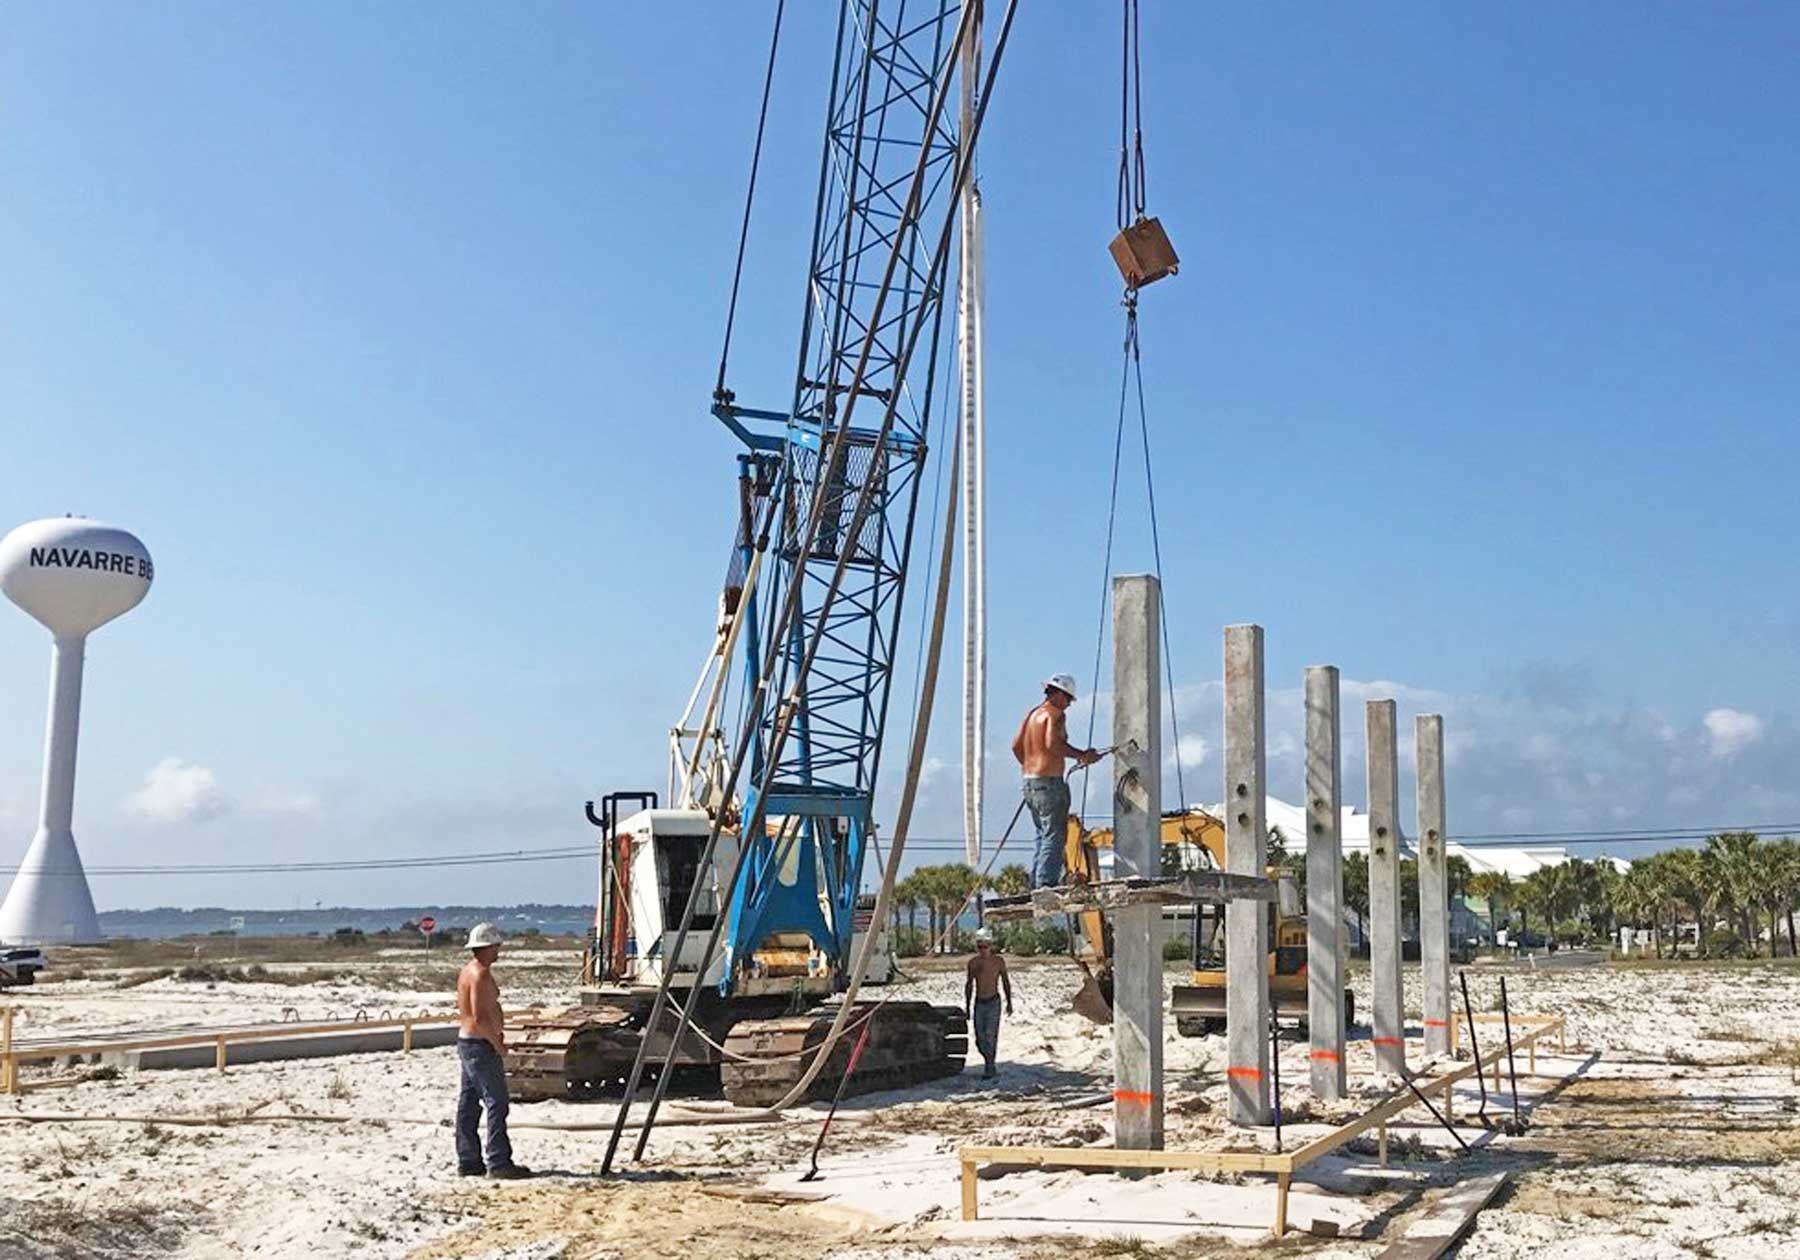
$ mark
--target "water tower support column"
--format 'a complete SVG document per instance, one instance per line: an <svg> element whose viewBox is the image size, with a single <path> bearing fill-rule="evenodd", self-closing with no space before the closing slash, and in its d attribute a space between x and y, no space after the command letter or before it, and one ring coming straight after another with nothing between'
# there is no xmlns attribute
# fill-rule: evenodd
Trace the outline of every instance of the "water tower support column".
<svg viewBox="0 0 1800 1260"><path fill-rule="evenodd" d="M101 936L96 912L71 830L85 649L85 637L56 635L53 642L44 765L38 828L0 910L0 943L39 943L46 940L97 941Z"/></svg>

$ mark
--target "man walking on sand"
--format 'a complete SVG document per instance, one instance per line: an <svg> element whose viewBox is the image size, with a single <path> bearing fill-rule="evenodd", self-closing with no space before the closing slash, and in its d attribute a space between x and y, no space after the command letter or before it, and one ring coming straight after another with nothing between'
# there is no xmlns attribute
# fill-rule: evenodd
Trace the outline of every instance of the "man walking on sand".
<svg viewBox="0 0 1800 1260"><path fill-rule="evenodd" d="M479 923L471 930L466 946L474 955L461 971L457 985L459 1036L456 1046L462 1075L456 1113L456 1149L459 1173L464 1176L486 1175L498 1179L519 1179L532 1176L531 1170L513 1162L506 1124L509 1105L504 1064L505 1043L504 1017L491 968L500 951L501 933L490 923ZM479 1141L478 1118L485 1108L487 1129L485 1153Z"/></svg>
<svg viewBox="0 0 1800 1260"><path fill-rule="evenodd" d="M976 953L967 964L965 991L965 1005L974 1028L977 1047L985 1062L983 1077L990 1079L996 1076L997 1043L1001 1017L1001 990L1005 990L1005 1015L1012 1015L1012 996L1009 977L1004 959L994 947L992 933L983 927L975 935Z"/></svg>
<svg viewBox="0 0 1800 1260"><path fill-rule="evenodd" d="M1093 765L1101 756L1092 749L1075 749L1067 741L1065 713L1076 697L1076 684L1069 674L1056 674L1044 682L1044 702L1026 714L1013 743L1013 754L1022 767L1024 800L1031 813L1037 835L1031 875L1033 888L1055 886L1062 882L1070 797L1064 762L1072 757L1079 765Z"/></svg>

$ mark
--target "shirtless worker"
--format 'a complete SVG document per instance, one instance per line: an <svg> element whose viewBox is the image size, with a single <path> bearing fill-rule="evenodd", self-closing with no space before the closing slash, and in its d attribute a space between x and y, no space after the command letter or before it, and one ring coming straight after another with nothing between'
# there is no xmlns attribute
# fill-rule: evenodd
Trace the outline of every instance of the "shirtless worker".
<svg viewBox="0 0 1800 1260"><path fill-rule="evenodd" d="M996 1074L997 1045L1001 1014L1001 990L1005 990L1005 1015L1012 1015L1012 996L1009 976L1004 959L994 947L992 933L983 927L975 933L976 954L967 963L965 990L965 1005L974 1028L977 1047L985 1062L983 1077L992 1079Z"/></svg>
<svg viewBox="0 0 1800 1260"><path fill-rule="evenodd" d="M491 968L500 951L501 934L491 923L479 923L471 930L466 946L474 955L458 975L457 990L459 1033L457 1049L461 1072L455 1125L458 1172L465 1177L485 1175L499 1179L519 1179L533 1176L530 1170L513 1162L506 1126L509 1105L504 1064L505 1041L504 1017ZM487 1129L485 1155L478 1136L478 1117L485 1108Z"/></svg>
<svg viewBox="0 0 1800 1260"><path fill-rule="evenodd" d="M1032 816L1037 836L1031 875L1033 888L1059 885L1062 881L1070 796L1064 761L1071 758L1079 765L1093 765L1101 755L1092 749L1074 749L1067 741L1065 714L1076 697L1074 678L1066 674L1056 674L1044 682L1044 702L1026 714L1011 748L1022 769L1024 801Z"/></svg>

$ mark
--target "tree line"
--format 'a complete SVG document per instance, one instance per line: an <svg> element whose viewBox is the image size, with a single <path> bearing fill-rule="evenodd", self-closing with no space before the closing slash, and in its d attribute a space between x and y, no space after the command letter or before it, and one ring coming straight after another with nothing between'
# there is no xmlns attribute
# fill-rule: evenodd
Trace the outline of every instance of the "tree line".
<svg viewBox="0 0 1800 1260"><path fill-rule="evenodd" d="M1475 871L1466 859L1453 855L1447 861L1450 898L1475 897L1485 901L1490 936L1505 928L1528 940L1540 938L1566 943L1614 942L1621 926L1650 931L1658 958L1677 950L1685 924L1695 924L1693 950L1709 958L1748 955L1780 953L1783 935L1788 956L1800 956L1795 919L1800 900L1800 839L1765 840L1750 832L1726 832L1708 837L1703 848L1675 849L1638 859L1623 873L1608 859L1570 859L1515 881L1502 871ZM988 878L962 862L919 867L896 885L892 905L896 952L917 954L938 942L952 949L964 944L949 930L956 919L983 891L1005 896L1028 892L1031 878L1023 864L1009 864ZM1067 937L1060 928L1010 925L998 934L1002 947L1014 953L1049 952L1066 948ZM1369 913L1368 855L1352 852L1343 861L1344 905L1365 924ZM1271 831L1269 861L1293 873L1304 895L1304 853L1288 851L1279 831ZM1419 894L1417 861L1407 858L1401 862L1401 900L1409 919L1416 915Z"/></svg>

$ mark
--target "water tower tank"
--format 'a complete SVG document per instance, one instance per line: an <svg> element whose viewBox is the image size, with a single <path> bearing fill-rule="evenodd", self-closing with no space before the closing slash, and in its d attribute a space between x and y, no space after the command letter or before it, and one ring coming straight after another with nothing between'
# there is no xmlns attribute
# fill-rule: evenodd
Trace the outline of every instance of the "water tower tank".
<svg viewBox="0 0 1800 1260"><path fill-rule="evenodd" d="M85 640L92 631L132 609L147 593L155 573L147 548L128 531L82 518L64 517L26 523L0 539L0 591L49 630L53 637L51 689L39 827L0 909L0 944L74 943L101 939L97 917L72 833L73 798Z"/></svg>

